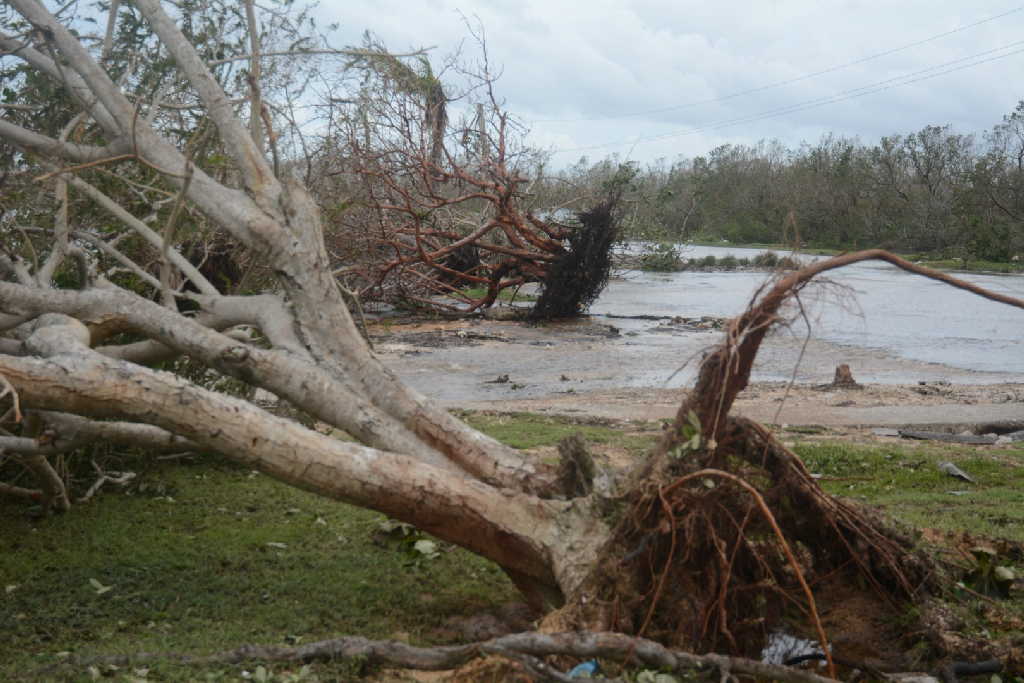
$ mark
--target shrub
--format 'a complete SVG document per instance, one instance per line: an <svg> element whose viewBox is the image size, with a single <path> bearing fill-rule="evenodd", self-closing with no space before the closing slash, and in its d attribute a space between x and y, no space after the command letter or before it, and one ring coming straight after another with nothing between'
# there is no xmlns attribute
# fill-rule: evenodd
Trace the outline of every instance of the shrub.
<svg viewBox="0 0 1024 683"><path fill-rule="evenodd" d="M758 267L767 268L775 268L779 262L779 257L774 251L766 251L754 257L753 264Z"/></svg>
<svg viewBox="0 0 1024 683"><path fill-rule="evenodd" d="M789 256L785 256L778 259L776 267L781 270L796 270L802 267L804 265L798 260Z"/></svg>
<svg viewBox="0 0 1024 683"><path fill-rule="evenodd" d="M678 247L673 243L663 243L648 246L640 257L640 268L646 271L669 272L683 270L683 264Z"/></svg>
<svg viewBox="0 0 1024 683"><path fill-rule="evenodd" d="M699 262L700 267L712 268L717 266L717 260L715 256L710 254L703 257Z"/></svg>
<svg viewBox="0 0 1024 683"><path fill-rule="evenodd" d="M718 266L727 269L735 269L739 265L739 261L735 256L731 254L727 254L727 255L718 260Z"/></svg>

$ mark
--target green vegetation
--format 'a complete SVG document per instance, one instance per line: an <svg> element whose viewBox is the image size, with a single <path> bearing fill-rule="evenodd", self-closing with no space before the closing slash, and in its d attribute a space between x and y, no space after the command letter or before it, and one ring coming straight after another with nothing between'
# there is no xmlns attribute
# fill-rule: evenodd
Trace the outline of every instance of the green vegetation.
<svg viewBox="0 0 1024 683"><path fill-rule="evenodd" d="M500 291L497 296L497 300L505 301L532 302L537 301L537 296L530 294L522 293L517 289L506 289ZM460 291L469 298L476 299L481 298L487 293L487 289L483 287L478 287L474 288L466 288Z"/></svg>
<svg viewBox="0 0 1024 683"><path fill-rule="evenodd" d="M771 139L751 144L724 144L699 156L642 167L611 158L593 162L584 160L564 172L545 192L546 201L554 206L571 200L569 188L597 187L626 166L633 169L624 199L632 207L623 225L625 239L733 246L760 245L782 248L796 243L810 247L801 251L848 251L878 247L901 253L925 253L958 261L985 261L1009 265L1024 257L1024 192L1024 174L1017 161L1024 152L1024 101L986 132L957 132L947 125L929 125L917 131L892 134L871 142L827 133L820 140L793 148ZM980 270L997 270L986 264Z"/></svg>
<svg viewBox="0 0 1024 683"><path fill-rule="evenodd" d="M875 447L823 442L798 444L795 450L805 461L810 470L823 475L822 486L831 493L859 500L878 507L911 526L933 528L945 531L967 531L972 535L1004 538L1024 543L1024 448L1000 449L933 444L909 444ZM976 484L960 481L940 472L937 466L942 461L952 461L976 480Z"/></svg>
<svg viewBox="0 0 1024 683"><path fill-rule="evenodd" d="M640 256L640 268L647 271L660 272L674 272L682 269L684 263L681 257L679 246L669 242L660 242L646 249Z"/></svg>
<svg viewBox="0 0 1024 683"><path fill-rule="evenodd" d="M581 423L562 417L541 415L533 413L465 413L461 416L472 426L504 443L519 449L530 449L547 446L555 446L565 437L577 434L587 442L625 450L638 456L648 451L653 446L661 425L642 425L635 429L625 429L620 425L612 425L598 422Z"/></svg>
<svg viewBox="0 0 1024 683"><path fill-rule="evenodd" d="M424 536L377 514L310 495L218 458L166 462L126 455L115 467L139 471L138 483L128 491L107 490L70 513L39 520L27 516L24 502L0 499L4 533L0 540L0 627L5 635L0 651L0 680L91 680L85 667L43 670L67 657L152 651L208 653L248 643L291 645L350 633L433 645L460 639L446 624L450 618L472 616L519 598L499 568L464 551L442 544L415 545ZM827 429L793 429L783 433L829 492L877 506L909 525L1024 543L1024 448L992 448L930 443L854 444L834 440ZM661 423L631 424L577 421L534 414L463 413L470 424L519 449L549 449L570 434L579 434L599 453L615 453L620 464L649 451L661 433ZM259 663L201 666L154 662L107 673L117 681L238 680L243 670L255 671ZM272 680L352 680L368 672L360 662L340 661L308 665L265 664ZM976 485L941 474L936 463L949 460L973 475ZM1022 560L1000 557L998 561L1019 574Z"/></svg>
<svg viewBox="0 0 1024 683"><path fill-rule="evenodd" d="M984 272L1010 274L1015 273L1024 273L1024 262L1001 262L973 259L935 259L925 256L916 259L921 265L940 270L956 270L972 272Z"/></svg>
<svg viewBox="0 0 1024 683"><path fill-rule="evenodd" d="M207 653L249 643L287 645L347 634L435 643L448 639L438 631L452 615L470 615L519 598L499 568L465 551L442 545L434 559L423 555L382 526L384 516L318 497L215 458L193 462L158 462L135 459L118 466L140 471L139 484L131 493L106 492L68 514L35 521L25 515L24 503L0 499L0 517L4 520L0 546L0 626L0 680L39 679L33 672L58 661L59 653L88 656L148 651ZM148 681L238 680L242 668L223 665L188 669L165 662L148 666ZM360 671L358 663L313 664L313 671L328 680L349 678ZM299 666L272 665L273 672L297 671ZM54 677L65 681L67 670Z"/></svg>
<svg viewBox="0 0 1024 683"><path fill-rule="evenodd" d="M681 259L679 246L666 243L661 243L645 251L640 257L638 265L641 270L660 272L676 272L692 270L721 270L726 271L740 269L774 270L778 269L787 270L800 267L799 261L789 256L780 256L772 251L763 252L752 258L740 257L730 254L719 257L710 254L700 258Z"/></svg>

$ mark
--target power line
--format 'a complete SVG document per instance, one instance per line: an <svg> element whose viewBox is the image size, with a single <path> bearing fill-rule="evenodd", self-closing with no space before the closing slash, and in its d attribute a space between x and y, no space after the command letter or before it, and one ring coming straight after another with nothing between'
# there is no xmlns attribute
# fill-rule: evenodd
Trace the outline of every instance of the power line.
<svg viewBox="0 0 1024 683"><path fill-rule="evenodd" d="M1005 17L1024 10L1024 5L1011 10L910 43L849 62L834 66L797 77L764 85L718 97L683 104L616 115L610 115L570 119L534 119L531 123L571 123L632 118L691 108L702 105L727 101L740 97L792 84L861 64L925 44Z"/></svg>
<svg viewBox="0 0 1024 683"><path fill-rule="evenodd" d="M643 136L627 140L571 148L553 149L554 153L574 152L613 147L639 144L670 139L757 121L816 108L935 78L976 66L1009 57L1024 52L1024 47L1003 54L988 56L1020 46L1024 46L1024 41L1018 41L1013 43L924 69L827 96L777 108L742 117L716 122L677 132L648 136Z"/></svg>

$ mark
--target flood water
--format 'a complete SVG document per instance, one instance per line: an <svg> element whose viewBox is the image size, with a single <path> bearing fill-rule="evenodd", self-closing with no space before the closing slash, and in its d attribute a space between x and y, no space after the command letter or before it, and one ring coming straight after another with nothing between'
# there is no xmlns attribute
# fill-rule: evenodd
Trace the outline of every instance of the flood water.
<svg viewBox="0 0 1024 683"><path fill-rule="evenodd" d="M768 276L765 272L689 272L665 274L628 271L613 279L585 318L536 326L478 319L449 323L444 334L459 342L459 335L482 335L495 341L418 345L415 339L380 340L380 348L391 368L417 390L457 406L474 401L526 400L619 389L671 389L692 385L702 354L722 340L722 332L674 323L671 318L733 317L741 313ZM837 364L849 364L857 381L872 384L915 384L919 382L950 382L954 384L1024 383L1024 312L879 263L865 263L832 272L830 284L807 286L800 296L811 330L793 308L791 327L777 328L761 345L752 372L752 381L817 384L830 382ZM992 290L1024 298L1024 276L962 274L963 278ZM757 250L692 248L686 256L727 255L750 258Z"/></svg>
<svg viewBox="0 0 1024 683"><path fill-rule="evenodd" d="M883 262L866 262L828 273L829 284L811 285L800 295L815 338L842 347L876 349L894 357L984 373L977 381L1024 381L1024 310L998 304L938 282L906 272ZM767 275L761 272L710 272L650 273L629 271L612 281L590 311L596 315L734 316L742 312ZM956 276L996 292L1024 298L1024 276L960 273ZM683 255L691 258L714 254L717 258L730 253L741 259L755 256L760 250L712 247L688 247ZM807 327L794 308L791 312L794 334L803 335ZM889 376L888 382L913 381L913 377ZM628 330L632 321L615 320L616 324ZM632 325L641 335L647 325L638 322Z"/></svg>

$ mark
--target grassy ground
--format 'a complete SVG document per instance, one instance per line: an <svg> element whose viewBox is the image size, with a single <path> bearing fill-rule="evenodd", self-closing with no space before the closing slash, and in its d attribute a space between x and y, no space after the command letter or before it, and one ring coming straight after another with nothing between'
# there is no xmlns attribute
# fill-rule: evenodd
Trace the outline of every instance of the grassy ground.
<svg viewBox="0 0 1024 683"><path fill-rule="evenodd" d="M216 458L172 463L130 457L116 466L140 472L139 483L129 492L110 491L64 515L37 520L28 516L22 502L0 501L0 680L92 680L85 667L41 670L67 656L159 651L206 653L247 643L292 644L346 634L407 639L416 643L438 643L458 639L447 625L452 617L474 615L517 599L513 588L497 567L460 550L441 545L435 558L416 552L405 528L385 532L382 516L312 496ZM783 433L831 492L876 504L912 525L1024 541L1024 448L988 448L922 444L860 445L836 440L831 434ZM634 425L579 424L537 415L467 414L469 422L516 448L538 448L543 457L563 436L579 432L599 451L626 462L648 449L660 432L660 424ZM114 680L238 680L258 664L198 666L155 663L144 668L101 672ZM364 673L358 661L310 665L308 669L272 664L266 680L349 680ZM978 484L961 483L940 473L935 464L950 459L977 478Z"/></svg>
<svg viewBox="0 0 1024 683"><path fill-rule="evenodd" d="M518 302L522 303L527 302L532 302L538 300L535 295L522 292L515 288L509 288L500 291L497 296L498 301ZM483 297L488 292L487 288L481 287L475 288L467 288L462 290L463 294L474 299Z"/></svg>
<svg viewBox="0 0 1024 683"><path fill-rule="evenodd" d="M866 502L915 527L1001 538L1024 544L1024 448L999 448L899 441L890 445L869 446L830 441L797 443L795 450L804 460L811 471L822 475L821 485L830 493ZM952 461L977 481L973 484L952 478L938 469L938 463Z"/></svg>
<svg viewBox="0 0 1024 683"><path fill-rule="evenodd" d="M945 259L937 260L924 256L919 260L924 265L936 269L975 272L1011 274L1024 272L1024 263L1018 262L1001 262L973 259L964 260L960 259Z"/></svg>
<svg viewBox="0 0 1024 683"><path fill-rule="evenodd" d="M83 655L155 651L204 653L248 643L293 644L344 634L438 642L435 633L450 616L471 614L516 598L516 592L497 567L465 552L445 547L434 560L415 551L398 529L388 535L381 528L383 516L323 499L226 463L208 460L191 464L173 463L151 464L141 475L143 487L130 495L108 493L68 514L43 520L28 519L17 504L0 507L4 531L0 539L0 629L0 680L36 679L31 673L63 652ZM183 668L161 663L150 667L148 680L238 680L242 667ZM358 663L316 667L328 680L359 672Z"/></svg>

